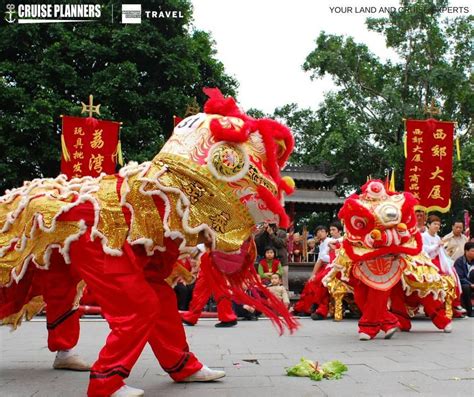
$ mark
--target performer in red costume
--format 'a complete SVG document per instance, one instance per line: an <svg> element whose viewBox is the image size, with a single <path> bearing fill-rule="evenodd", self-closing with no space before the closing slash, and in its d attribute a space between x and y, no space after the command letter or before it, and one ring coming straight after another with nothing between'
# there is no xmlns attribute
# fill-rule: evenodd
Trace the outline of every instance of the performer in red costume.
<svg viewBox="0 0 474 397"><path fill-rule="evenodd" d="M400 328L408 330L406 324L400 324L399 318L388 310L389 297L393 298L392 308L398 312L403 305L406 314L405 303L411 299L411 295L416 293L436 326L447 332L451 332L451 323L444 313L443 304L445 293L441 276L428 257L422 253L421 235L417 229L414 208L417 201L410 193L387 192L382 182L378 180L371 180L362 187L362 194L352 194L345 202L339 213L339 218L343 221L346 233L340 250L333 263L333 269L322 282L326 283L339 274L342 280L348 282L353 286L355 301L362 313L359 323L359 340L371 340L382 330L387 340Z"/></svg>
<svg viewBox="0 0 474 397"><path fill-rule="evenodd" d="M193 297L190 303L189 311L183 312L181 315L182 321L189 326L193 326L197 323L200 316L205 305L211 296L214 295L214 299L216 300L219 323L215 324L215 327L231 327L237 325L237 317L232 308L232 303L230 298L212 291L212 281L206 273L205 269L201 267L193 292Z"/></svg>
<svg viewBox="0 0 474 397"><path fill-rule="evenodd" d="M342 240L341 234L342 230L342 226L338 221L331 224L329 229L331 237L324 238L325 242L327 239L327 257L329 258L328 263L322 262L322 266L314 278L313 285L314 283L314 302L317 306L316 310L311 315L312 320L322 320L326 319L329 311L329 306L331 298L327 287L323 283L322 281L331 270L331 262L335 259L337 251L340 249Z"/></svg>
<svg viewBox="0 0 474 397"><path fill-rule="evenodd" d="M342 226L337 222L331 224L330 230L331 237L328 237L327 228L324 226L317 226L316 233L320 242L319 253L317 260L313 269L313 273L311 277L305 285L300 300L294 305L294 312L310 313L313 320L322 320L326 319L329 311L330 295L328 289L322 282L324 278L331 270L330 264L335 257L336 250L340 248L340 242ZM315 310L311 314L312 309L316 306Z"/></svg>
<svg viewBox="0 0 474 397"><path fill-rule="evenodd" d="M201 261L217 294L231 296L238 302L252 306L272 319L281 332L284 325L291 331L298 326L283 304L261 285L254 268L255 247L251 238L255 225L261 222L278 223L287 228L289 222L281 203L283 192L290 193L294 187L290 180L281 178L280 172L293 148L294 140L287 128L272 120L256 120L242 113L232 98L224 98L218 89L206 89L211 98L205 105L206 112L185 119L176 127L172 136L152 162L131 163L114 175L66 180L63 176L26 182L23 187L9 191L0 200L0 318L4 324L18 325L23 317L30 318L44 305L42 294L47 301L51 315L73 307L75 300L71 293L61 301L57 291L58 287L53 281L55 265L59 267L69 292L79 279L85 281L100 305L111 330L106 342L91 370L88 396L143 396L143 390L128 387L124 383L145 344L149 343L163 368L177 381L211 380L224 376L223 371L213 371L202 365L188 349L174 293L165 281L179 257L189 255L200 242L209 246ZM68 347L77 340L77 330L71 321L76 312L70 310L49 322L57 327L71 325L70 332L64 329L62 337L67 341L60 347ZM243 290L243 285L253 285L261 291L258 297L251 297ZM55 249L61 257L55 258Z"/></svg>

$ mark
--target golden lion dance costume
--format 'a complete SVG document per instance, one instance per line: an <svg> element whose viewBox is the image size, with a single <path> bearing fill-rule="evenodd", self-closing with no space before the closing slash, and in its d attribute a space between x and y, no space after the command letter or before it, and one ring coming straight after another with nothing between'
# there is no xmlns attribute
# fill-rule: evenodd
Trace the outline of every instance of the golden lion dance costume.
<svg viewBox="0 0 474 397"><path fill-rule="evenodd" d="M410 193L387 192L382 182L378 180L371 180L362 187L362 194L352 194L345 202L339 213L339 217L344 224L345 234L342 246L333 263L333 270L323 279L326 285L338 277L353 287L355 301L362 313L359 323L359 335L361 340L373 339L380 331L385 331L385 338L389 339L398 328L408 331L411 326L408 310L414 310L421 305L437 327L447 332L451 332L451 321L446 315L443 302L446 297L445 282L436 267L422 251L422 243L421 236L417 229L414 208L417 201ZM390 299L392 313L387 307Z"/></svg>
<svg viewBox="0 0 474 397"><path fill-rule="evenodd" d="M256 223L266 221L287 225L288 219L281 204L283 192L292 193L291 181L280 178L280 171L294 148L294 140L289 130L273 120L252 118L242 113L232 98L224 98L218 89L205 89L210 98L204 108L205 112L186 118L175 128L172 136L152 161L123 167L117 175L67 180L62 175L54 179L36 179L0 198L0 274L1 287L0 316L5 324L17 325L24 315L29 319L43 307L43 299L48 304L47 315L50 350L64 349L76 344L79 331L76 306L78 282L84 279L100 305L112 330L91 371L88 394L93 397L110 395L121 387L146 343L150 344L162 367L178 382L203 367L188 348L172 289L165 282L178 258L189 254L198 243L205 242L209 251L202 256L202 266L208 270L214 284L213 288L237 301L254 306L272 319L282 333L284 325L291 331L298 327L296 322L281 303L259 283L254 267L255 250L251 236ZM249 297L242 288L245 284L259 286L262 294L260 300Z"/></svg>

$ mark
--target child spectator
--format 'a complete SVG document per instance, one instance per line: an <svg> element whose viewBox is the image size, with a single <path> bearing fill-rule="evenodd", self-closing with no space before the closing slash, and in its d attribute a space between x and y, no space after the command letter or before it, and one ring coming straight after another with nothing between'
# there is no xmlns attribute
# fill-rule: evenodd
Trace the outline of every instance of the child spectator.
<svg viewBox="0 0 474 397"><path fill-rule="evenodd" d="M265 257L259 262L258 269L258 273L260 277L263 284L265 285L269 285L271 281L272 274L277 273L281 277L283 273L283 269L281 264L279 260L275 258L276 254L275 249L271 247L267 247L265 250Z"/></svg>
<svg viewBox="0 0 474 397"><path fill-rule="evenodd" d="M281 286L281 276L277 273L275 273L271 275L271 282L269 286L268 285L268 289L288 307L289 307L290 302L287 290L286 289L282 284Z"/></svg>

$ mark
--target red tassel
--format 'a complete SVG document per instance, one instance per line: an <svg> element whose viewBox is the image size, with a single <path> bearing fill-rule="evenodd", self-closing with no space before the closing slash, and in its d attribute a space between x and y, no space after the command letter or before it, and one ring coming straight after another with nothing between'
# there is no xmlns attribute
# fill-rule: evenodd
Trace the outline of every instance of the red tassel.
<svg viewBox="0 0 474 397"><path fill-rule="evenodd" d="M276 297L261 283L255 270L254 263L255 253L249 252L245 259L241 271L230 275L225 275L216 269L213 263L209 251L201 257L201 271L205 276L210 288L218 294L228 297L238 303L248 305L253 307L267 316L277 328L281 336L285 327L292 333L297 329L299 325L297 321L288 311L285 305ZM258 292L255 296L251 296L246 293L244 286L252 287ZM203 305L207 302L197 302Z"/></svg>

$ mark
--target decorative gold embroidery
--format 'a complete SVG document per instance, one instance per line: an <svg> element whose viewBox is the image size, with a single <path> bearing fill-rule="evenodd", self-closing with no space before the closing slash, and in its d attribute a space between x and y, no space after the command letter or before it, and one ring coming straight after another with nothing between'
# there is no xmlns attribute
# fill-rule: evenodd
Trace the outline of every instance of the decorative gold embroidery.
<svg viewBox="0 0 474 397"><path fill-rule="evenodd" d="M222 211L220 213L213 215L209 217L212 222L212 228L217 231L221 233L225 233L225 229L227 224L230 219L230 215Z"/></svg>

